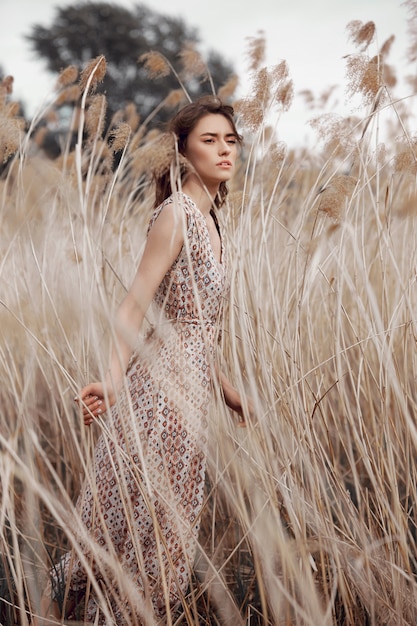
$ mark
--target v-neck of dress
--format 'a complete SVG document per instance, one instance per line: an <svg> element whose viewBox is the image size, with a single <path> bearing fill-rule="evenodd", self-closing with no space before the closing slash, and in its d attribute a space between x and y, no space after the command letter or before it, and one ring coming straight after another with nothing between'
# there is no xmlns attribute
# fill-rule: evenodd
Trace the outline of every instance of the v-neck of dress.
<svg viewBox="0 0 417 626"><path fill-rule="evenodd" d="M223 238L219 228L218 232L220 239L221 246L220 253L220 260L217 260L214 251L211 239L209 230L206 219L204 215L192 198L185 193L183 191L182 194L189 203L191 203L201 217L203 223L206 231L211 251L214 260L218 266L223 267L224 255Z"/></svg>

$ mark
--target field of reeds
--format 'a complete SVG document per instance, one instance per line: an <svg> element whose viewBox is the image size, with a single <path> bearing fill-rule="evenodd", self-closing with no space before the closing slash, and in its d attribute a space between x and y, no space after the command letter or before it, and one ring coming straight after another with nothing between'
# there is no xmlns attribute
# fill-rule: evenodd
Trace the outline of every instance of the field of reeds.
<svg viewBox="0 0 417 626"><path fill-rule="evenodd" d="M236 102L239 126L245 136L238 172L220 218L228 245L231 285L222 334L222 363L232 382L253 401L254 412L243 429L219 400L213 401L209 467L195 572L180 613L167 616L168 624L236 624L283 626L397 626L417 623L417 390L417 192L417 143L411 115L415 100L410 82L408 99L395 100L395 68L388 66L390 40L376 51L373 24L350 24L353 52L347 60L347 91L362 102L353 118L315 110L314 126L321 141L316 151L290 150L279 141L279 122L291 102L293 88L286 63L264 69L261 36L250 42L252 93ZM94 59L80 77L72 67L59 76L56 93L29 125L20 120L8 78L0 87L0 151L4 163L0 183L0 543L0 622L3 626L26 625L37 610L47 571L62 553L77 544L78 524L74 504L83 479L91 467L93 446L103 422L90 429L83 427L73 397L84 383L101 376L106 367L114 311L138 265L154 197L146 174L162 160L164 137L128 106L104 129L106 101L99 84L106 59ZM72 112L67 132L58 134L62 149L55 159L46 156L42 141L56 123L56 107L66 101ZM174 107L182 95L173 93L162 106ZM123 573L115 562L113 574L123 589ZM106 595L102 594L102 611L106 615ZM226 86L221 94L234 101ZM76 611L67 619L83 620Z"/></svg>

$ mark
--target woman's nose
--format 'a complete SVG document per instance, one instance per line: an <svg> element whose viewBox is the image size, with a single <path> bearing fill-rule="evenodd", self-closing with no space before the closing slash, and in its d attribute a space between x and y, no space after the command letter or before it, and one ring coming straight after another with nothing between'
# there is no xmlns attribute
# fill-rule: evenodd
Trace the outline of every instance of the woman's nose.
<svg viewBox="0 0 417 626"><path fill-rule="evenodd" d="M230 145L226 142L222 142L219 148L220 154L229 154L231 150Z"/></svg>

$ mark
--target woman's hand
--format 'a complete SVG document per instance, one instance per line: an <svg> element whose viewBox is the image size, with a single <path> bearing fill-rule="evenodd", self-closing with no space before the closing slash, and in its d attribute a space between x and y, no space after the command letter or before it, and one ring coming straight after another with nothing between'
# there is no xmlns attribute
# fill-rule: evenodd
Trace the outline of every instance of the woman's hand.
<svg viewBox="0 0 417 626"><path fill-rule="evenodd" d="M245 412L241 397L237 390L232 385L225 375L221 372L220 377L220 381L225 402L230 409L238 414L240 418L238 424L241 427L246 427ZM247 411L249 416L253 416L254 414L253 404L250 398L246 398Z"/></svg>
<svg viewBox="0 0 417 626"><path fill-rule="evenodd" d="M106 385L100 382L87 384L80 392L79 396L75 400L82 408L82 415L85 425L90 426L93 420L109 409L116 402L116 395L114 391L113 385Z"/></svg>

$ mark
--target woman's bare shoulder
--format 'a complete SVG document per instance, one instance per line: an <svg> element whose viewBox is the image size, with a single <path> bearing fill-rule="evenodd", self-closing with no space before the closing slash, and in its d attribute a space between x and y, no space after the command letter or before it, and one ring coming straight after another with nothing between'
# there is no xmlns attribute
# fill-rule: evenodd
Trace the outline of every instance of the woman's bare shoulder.
<svg viewBox="0 0 417 626"><path fill-rule="evenodd" d="M182 229L190 227L190 221L198 210L194 203L189 197L182 193L180 192L171 195L160 204L154 211L149 226L149 231L153 225L159 222L160 227L163 225L170 227L174 230L177 226L181 226Z"/></svg>

